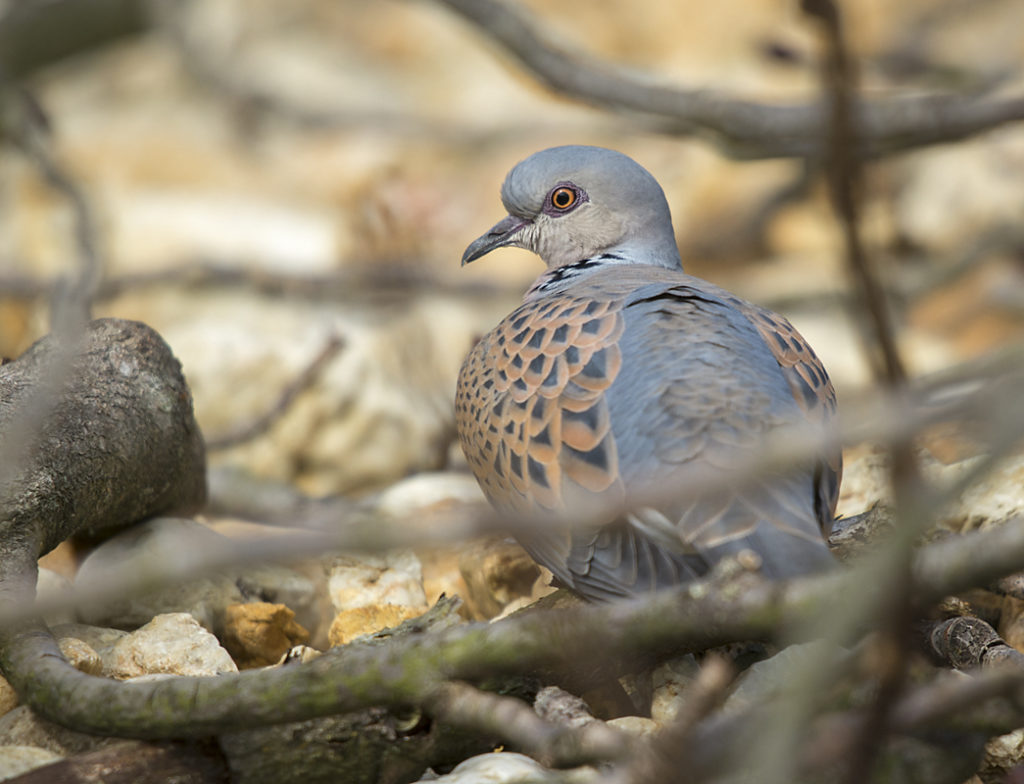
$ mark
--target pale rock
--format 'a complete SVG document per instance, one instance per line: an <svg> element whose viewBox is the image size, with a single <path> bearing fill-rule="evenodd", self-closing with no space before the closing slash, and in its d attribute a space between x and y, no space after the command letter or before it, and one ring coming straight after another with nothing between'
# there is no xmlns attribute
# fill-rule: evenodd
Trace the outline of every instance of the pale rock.
<svg viewBox="0 0 1024 784"><path fill-rule="evenodd" d="M36 602L44 602L65 603L69 606L64 609L57 609L43 614L43 620L50 626L63 623L74 622L76 613L70 607L73 597L72 582L62 574L41 566L38 570L36 589Z"/></svg>
<svg viewBox="0 0 1024 784"><path fill-rule="evenodd" d="M422 568L418 558L411 550L395 550L380 556L363 554L349 554L336 556L330 561L328 571L328 591L330 600L336 611L350 610L355 608L389 604L426 610L427 604L422 582Z"/></svg>
<svg viewBox="0 0 1024 784"><path fill-rule="evenodd" d="M1019 127L1010 126L957 144L932 147L908 155L901 164L906 178L895 207L897 219L904 236L916 245L934 250L958 250L960 244L997 223L1016 224L1024 207L1024 135Z"/></svg>
<svg viewBox="0 0 1024 784"><path fill-rule="evenodd" d="M288 666L294 664L303 664L308 663L322 656L323 652L315 648L305 645L297 645L284 653L274 666Z"/></svg>
<svg viewBox="0 0 1024 784"><path fill-rule="evenodd" d="M852 449L844 450L843 474L839 500L837 507L837 515L849 517L862 513L880 501L891 501L888 476L888 464L882 451L876 447L869 445L860 445Z"/></svg>
<svg viewBox="0 0 1024 784"><path fill-rule="evenodd" d="M548 781L570 782L574 780L572 771L566 771L558 776L534 760L522 754L511 752L495 752L471 757L463 761L446 775L419 781L431 781L437 784L520 784L527 782L538 784Z"/></svg>
<svg viewBox="0 0 1024 784"><path fill-rule="evenodd" d="M957 530L970 530L999 524L1024 513L1024 454L1018 453L1002 461L979 481L972 484L943 515L944 524ZM971 471L983 457L975 457L947 466L933 466L933 473L939 474L939 481L945 484L952 484Z"/></svg>
<svg viewBox="0 0 1024 784"><path fill-rule="evenodd" d="M215 637L207 631L189 613L173 613L158 616L141 628L127 635L115 644L111 654L111 676L122 679L146 674L159 673L190 676L207 676L239 671L228 653L222 648Z"/></svg>
<svg viewBox="0 0 1024 784"><path fill-rule="evenodd" d="M60 650L65 659L76 669L86 674L93 675L100 675L103 669L103 665L100 655L89 645L82 640L71 637L62 637L58 642Z"/></svg>
<svg viewBox="0 0 1024 784"><path fill-rule="evenodd" d="M448 527L463 525L465 518L480 514L490 514L490 509L475 479L467 472L446 471L442 472L426 472L401 480L382 491L372 500L372 508L375 513L392 519L388 522L409 531L412 538L422 531L425 538L436 537ZM484 618L484 613L472 609L469 588L459 569L459 556L464 547L461 543L457 545L444 545L417 548L417 554L421 562L425 595L428 604L433 605L441 595L458 596L464 599L463 611L466 617ZM456 536L460 543L463 537Z"/></svg>
<svg viewBox="0 0 1024 784"><path fill-rule="evenodd" d="M71 623L58 625L50 630L63 650L66 641L76 641L86 646L99 656L101 663L101 674L112 678L112 653L115 645L129 633L119 629L92 626L84 624Z"/></svg>
<svg viewBox="0 0 1024 784"><path fill-rule="evenodd" d="M635 716L624 716L611 719L606 722L607 725L615 729L623 732L635 738L642 738L653 734L659 730L659 723L650 718Z"/></svg>
<svg viewBox="0 0 1024 784"><path fill-rule="evenodd" d="M19 704L19 699L14 689L6 679L0 676L0 716L3 716L15 708Z"/></svg>
<svg viewBox="0 0 1024 784"><path fill-rule="evenodd" d="M1002 523L1024 512L1024 454L1018 453L1008 457L997 465L979 481L975 482L954 501L940 512L939 519L943 526L959 532ZM864 511L879 501L891 502L888 461L883 450L872 446L860 446L846 453L843 481L837 511L847 517ZM933 458L923 450L918 456L925 478L939 488L952 486L971 471L984 456L967 458L947 465Z"/></svg>
<svg viewBox="0 0 1024 784"><path fill-rule="evenodd" d="M413 607L391 604L356 607L338 612L329 628L328 639L331 647L347 644L358 637L394 627L411 618L419 617L426 609L420 607Z"/></svg>
<svg viewBox="0 0 1024 784"><path fill-rule="evenodd" d="M133 308L119 307L117 315L142 317L161 331L187 369L199 423L205 432L214 436L248 422L274 408L284 389L305 371L334 334L341 337L345 345L309 385L303 388L264 434L244 444L216 453L216 462L274 480L293 482L310 495L325 495L375 489L406 475L443 466L452 437L451 392L462 358L489 319L478 304L455 298L418 297L382 317L378 306L353 302L340 309L334 304L311 303L300 309L287 300L254 300L250 292L202 292L188 299L142 300Z"/></svg>
<svg viewBox="0 0 1024 784"><path fill-rule="evenodd" d="M374 509L379 513L398 518L404 518L425 512L467 504L480 503L482 508L487 508L486 500L475 479L468 473L450 472L424 472L394 483L380 493L375 500Z"/></svg>
<svg viewBox="0 0 1024 784"><path fill-rule="evenodd" d="M1017 729L1010 733L993 738L985 745L985 756L981 771L985 774L984 781L1008 781L1012 779L1005 778L1010 771L1020 766L1024 760L1024 729Z"/></svg>
<svg viewBox="0 0 1024 784"><path fill-rule="evenodd" d="M319 622L322 614L325 592L321 584L318 588L317 581L295 568L274 564L257 564L244 567L235 580L236 586L240 589L247 602L261 602L286 606L294 615L296 622L307 629L314 629Z"/></svg>
<svg viewBox="0 0 1024 784"><path fill-rule="evenodd" d="M111 242L123 250L121 272L130 271L124 262L131 258L131 266L137 269L151 269L174 259L207 257L229 259L245 259L247 267L275 272L323 274L333 269L345 242L344 226L336 212L320 205L303 205L286 198L236 191L201 189L189 185L181 188L136 188L113 196L108 205L116 219L112 221Z"/></svg>
<svg viewBox="0 0 1024 784"><path fill-rule="evenodd" d="M384 319L364 317L357 322L352 315L343 332L347 343L341 357L324 372L322 383L311 388L311 403L317 416L303 442L294 442L299 433L284 433L302 455L304 469L297 481L313 494L343 493L377 487L411 473L440 468L446 459L454 418L451 396L458 370L480 327L482 318L478 307L457 298L424 296L414 299ZM349 459L338 461L337 455L348 455Z"/></svg>
<svg viewBox="0 0 1024 784"><path fill-rule="evenodd" d="M23 745L1 745L0 750L0 780L7 780L62 759L63 755L39 747Z"/></svg>
<svg viewBox="0 0 1024 784"><path fill-rule="evenodd" d="M81 614L87 622L123 628L135 628L164 613L188 612L209 630L220 633L226 607L254 600L286 604L299 615L300 623L315 624L320 614L318 590L313 580L292 568L279 565L253 565L221 570L217 573L137 594L129 594L108 602L83 607ZM230 552L233 540L190 519L156 518L128 529L100 545L82 562L75 585L85 590L121 579L136 579L140 576L173 568L187 569L196 559L217 551Z"/></svg>
<svg viewBox="0 0 1024 784"><path fill-rule="evenodd" d="M652 686L653 690L650 710L652 719L659 725L666 725L674 720L685 703L687 690L699 673L699 667L694 657L688 655L669 660L658 666L652 673Z"/></svg>
<svg viewBox="0 0 1024 784"><path fill-rule="evenodd" d="M432 606L442 595L451 596L458 596L464 600L468 597L469 589L459 570L460 545L427 548L417 548L417 554L421 562L423 577L423 584L427 603ZM477 617L465 601L459 611L467 618Z"/></svg>
<svg viewBox="0 0 1024 784"><path fill-rule="evenodd" d="M295 619L295 613L285 605L262 602L230 605L226 611L222 636L223 644L240 669L267 666L278 662L293 646L308 641L309 633Z"/></svg>
<svg viewBox="0 0 1024 784"><path fill-rule="evenodd" d="M498 615L511 603L527 597L535 600L534 590L541 575L540 569L518 543L508 539L489 538L465 544L459 559L459 569L468 589L468 600L480 616L488 618Z"/></svg>
<svg viewBox="0 0 1024 784"><path fill-rule="evenodd" d="M575 728L582 727L597 721L593 715L590 707L584 699L557 686L545 686L538 691L533 702L534 713L547 722L561 726Z"/></svg>

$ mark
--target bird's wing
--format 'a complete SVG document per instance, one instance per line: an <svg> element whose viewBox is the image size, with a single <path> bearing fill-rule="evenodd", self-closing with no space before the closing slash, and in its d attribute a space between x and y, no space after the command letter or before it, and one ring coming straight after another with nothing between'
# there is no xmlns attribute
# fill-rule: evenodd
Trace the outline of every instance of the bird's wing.
<svg viewBox="0 0 1024 784"><path fill-rule="evenodd" d="M835 415L837 406L835 389L821 361L808 343L786 318L768 310L737 300L739 309L756 327L778 363L795 399L809 420L817 426L825 426ZM823 535L827 537L832 530L842 474L842 452L839 445L823 452L816 467L815 488L816 512Z"/></svg>
<svg viewBox="0 0 1024 784"><path fill-rule="evenodd" d="M760 483L763 487L704 495L693 488L730 470L739 455L752 453L764 433L801 417L779 365L752 323L726 302L688 286L609 286L605 285L532 300L510 315L472 350L460 373L456 404L457 427L467 459L487 495L498 508L520 512L573 513L578 519L520 539L528 551L560 579L591 599L628 595L694 578L723 554L746 548L761 554L769 573L792 573L820 567L829 554L815 529L813 479L804 471ZM620 514L628 499L642 506L628 515ZM676 485L687 491L681 499L672 492Z"/></svg>

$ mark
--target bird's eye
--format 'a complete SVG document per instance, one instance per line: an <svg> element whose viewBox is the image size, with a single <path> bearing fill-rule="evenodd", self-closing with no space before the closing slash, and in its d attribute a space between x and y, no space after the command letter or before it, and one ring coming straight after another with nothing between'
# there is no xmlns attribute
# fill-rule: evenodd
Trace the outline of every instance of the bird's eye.
<svg viewBox="0 0 1024 784"><path fill-rule="evenodd" d="M552 192L550 198L551 203L557 210L565 210L571 207L576 202L577 198L576 192L572 189L568 187L559 187Z"/></svg>

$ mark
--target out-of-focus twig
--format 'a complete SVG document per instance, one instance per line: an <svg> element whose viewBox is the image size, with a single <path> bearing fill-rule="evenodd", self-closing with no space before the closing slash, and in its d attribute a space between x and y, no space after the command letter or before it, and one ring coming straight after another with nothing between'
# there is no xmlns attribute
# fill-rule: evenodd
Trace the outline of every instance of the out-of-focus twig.
<svg viewBox="0 0 1024 784"><path fill-rule="evenodd" d="M517 5L501 0L436 0L474 25L513 55L535 78L561 94L610 109L631 112L661 121L656 129L668 134L709 136L726 153L740 158L819 157L827 118L818 104L780 106L736 99L713 90L677 88L658 84L653 78L617 67L565 47ZM1024 96L996 97L980 95L939 94L857 102L854 108L861 133L854 155L875 156L963 138L999 125L1024 119Z"/></svg>
<svg viewBox="0 0 1024 784"><path fill-rule="evenodd" d="M92 302L102 277L102 267L99 254L95 223L90 205L78 183L59 161L51 146L51 124L40 103L23 85L10 82L0 71L0 103L3 109L2 135L19 149L33 165L46 183L65 198L72 212L74 241L78 259L77 269L58 285L51 312L51 329L63 335L75 335L91 317Z"/></svg>
<svg viewBox="0 0 1024 784"><path fill-rule="evenodd" d="M687 690L685 702L673 721L664 727L639 749L634 761L626 766L612 778L610 784L642 784L646 782L675 782L679 784L702 779L689 767L692 754L693 728L715 710L723 700L736 674L734 667L724 657L712 655L705 658L697 677Z"/></svg>
<svg viewBox="0 0 1024 784"><path fill-rule="evenodd" d="M452 294L465 296L520 295L522 287L490 282L455 282L404 266L392 269L376 268L370 271L342 269L319 275L292 274L287 272L247 268L242 262L219 259L183 259L172 263L166 268L106 277L97 288L95 300L106 301L133 292L161 288L250 290L263 296L300 299L316 302L385 301L392 299L398 301L426 293ZM0 289L7 298L34 300L50 295L55 285L52 280L24 275L0 275Z"/></svg>
<svg viewBox="0 0 1024 784"><path fill-rule="evenodd" d="M332 335L318 354L298 376L286 385L278 399L268 410L251 421L246 422L227 432L207 439L206 444L208 451L214 451L228 449L263 435L285 413L300 394L315 384L326 367L339 353L344 348L344 340L336 335Z"/></svg>
<svg viewBox="0 0 1024 784"><path fill-rule="evenodd" d="M867 315L871 335L866 347L877 377L888 390L897 391L904 387L907 377L899 354L886 298L871 266L861 239L859 210L862 186L862 137L866 132L857 114L857 75L845 43L840 10L834 0L802 0L801 9L820 26L825 44L822 67L825 113L820 156L836 216L842 232L846 265L857 286L861 310ZM897 541L885 550L877 550L863 567L881 590L857 593L844 606L844 610L818 619L803 633L828 639L840 639L869 620L878 627L880 644L887 654L878 658L876 695L870 707L871 718L857 724L851 752L837 761L847 784L867 780L879 747L887 733L886 717L904 682L910 622L912 618L910 556L912 531L904 530L889 538ZM804 738L828 684L835 678L835 668L829 661L819 661L808 667L802 683L781 705L776 720L760 733L756 754L764 755L764 780L776 784L794 780ZM921 486L910 439L889 442L894 500L899 508L905 508L910 489Z"/></svg>
<svg viewBox="0 0 1024 784"><path fill-rule="evenodd" d="M823 71L826 88L825 99L828 110L824 153L825 171L835 209L842 229L847 266L859 288L861 305L865 313L869 314L873 340L868 346L869 356L875 357L880 351L882 363L876 375L895 387L905 381L906 375L896 344L892 320L885 298L885 294L872 268L860 235L860 201L863 184L860 160L856 153L862 131L855 122L856 74L844 42L839 9L834 0L803 0L802 6L805 12L820 22L826 44L826 51Z"/></svg>
<svg viewBox="0 0 1024 784"><path fill-rule="evenodd" d="M3 451L0 455L0 493L6 491L16 474L22 468L26 451L33 443L43 423L57 402L60 388L71 371L74 358L81 350L94 296L102 274L94 224L89 204L77 183L60 163L51 146L51 123L41 104L27 89L0 70L0 141L10 142L29 160L46 182L66 199L72 212L78 267L59 283L51 300L51 329L57 339L45 372L41 374L36 392L29 399L21 401L17 415L10 416L0 432Z"/></svg>
<svg viewBox="0 0 1024 784"><path fill-rule="evenodd" d="M325 106L322 101L305 101L286 91L274 89L240 72L230 51L218 51L195 35L189 26L190 3L179 0L147 0L151 18L157 30L176 52L182 67L196 84L218 96L226 106L233 109L242 129L249 132L265 121L282 122L305 131L339 130L366 130L402 139L439 142L449 145L475 147L492 145L507 139L533 135L543 138L556 134L571 136L594 132L595 126L604 128L610 133L635 133L635 123L628 124L615 117L588 119L585 123L568 120L536 120L499 128L473 127L463 123L403 110Z"/></svg>
<svg viewBox="0 0 1024 784"><path fill-rule="evenodd" d="M479 732L490 733L548 765L566 767L598 762L616 761L632 754L631 745L625 735L597 720L575 727L557 725L544 720L525 703L515 698L495 695L458 681L448 681L433 692L425 702L425 707L433 716L458 726L472 728Z"/></svg>

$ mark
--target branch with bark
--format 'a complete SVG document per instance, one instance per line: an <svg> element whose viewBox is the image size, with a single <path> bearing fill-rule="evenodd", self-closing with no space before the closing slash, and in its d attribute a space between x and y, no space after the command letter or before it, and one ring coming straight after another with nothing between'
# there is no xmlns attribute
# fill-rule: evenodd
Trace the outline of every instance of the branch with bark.
<svg viewBox="0 0 1024 784"><path fill-rule="evenodd" d="M653 121L660 132L676 135L696 135L710 140L727 155L742 159L793 157L819 159L827 145L828 110L817 102L784 106L737 99L717 91L665 86L651 76L615 66L563 45L523 8L506 0L435 0L475 26L482 34L511 54L528 73L555 92L609 110L635 114ZM1024 95L938 94L858 100L852 108L858 141L851 154L862 157L876 157L929 145L960 140L999 126L1024 119Z"/></svg>

